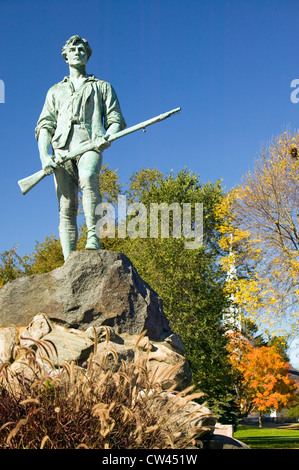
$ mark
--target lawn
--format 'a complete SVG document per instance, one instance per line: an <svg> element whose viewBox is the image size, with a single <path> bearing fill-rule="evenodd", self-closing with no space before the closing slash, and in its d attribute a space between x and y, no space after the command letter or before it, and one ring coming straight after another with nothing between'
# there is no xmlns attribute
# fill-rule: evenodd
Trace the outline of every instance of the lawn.
<svg viewBox="0 0 299 470"><path fill-rule="evenodd" d="M234 434L234 438L243 442L253 449L299 449L299 426L287 427L288 428L278 427L275 428L271 427L257 428L259 427L240 425Z"/></svg>

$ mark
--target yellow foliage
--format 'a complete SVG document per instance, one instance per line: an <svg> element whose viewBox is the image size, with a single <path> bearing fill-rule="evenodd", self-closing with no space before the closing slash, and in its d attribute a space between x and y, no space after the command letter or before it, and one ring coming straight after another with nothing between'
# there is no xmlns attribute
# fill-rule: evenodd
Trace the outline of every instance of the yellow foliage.
<svg viewBox="0 0 299 470"><path fill-rule="evenodd" d="M247 263L250 268L246 276L230 278L225 287L226 291L246 314L270 325L280 327L281 317L288 309L292 313L288 315L288 324L285 320L286 327L297 328L298 322L298 311L293 309L299 299L299 193L298 189L299 171L299 158L296 151L299 146L299 135L290 136L289 132L283 132L267 149L263 149L255 164L254 169L245 175L243 184L231 190L217 207L218 229L221 234L219 244L224 253L221 262L222 267L228 272Z"/></svg>

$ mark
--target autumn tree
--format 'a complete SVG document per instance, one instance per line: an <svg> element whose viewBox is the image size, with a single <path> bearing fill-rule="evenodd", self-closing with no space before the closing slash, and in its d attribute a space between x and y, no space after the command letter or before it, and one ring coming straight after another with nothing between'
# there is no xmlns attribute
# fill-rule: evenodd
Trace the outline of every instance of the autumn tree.
<svg viewBox="0 0 299 470"><path fill-rule="evenodd" d="M244 417L253 412L259 413L259 426L262 427L262 416L275 410L279 410L289 406L296 401L297 387L296 382L291 379L289 372L290 367L283 357L277 350L276 346L265 346L257 347L253 345L243 336L236 334L232 336L229 349L232 366L237 378L236 383L237 393L241 414Z"/></svg>
<svg viewBox="0 0 299 470"><path fill-rule="evenodd" d="M227 268L232 262L237 266L238 276L226 286L227 292L233 293L240 308L254 319L263 322L271 329L275 328L282 334L282 320L285 325L285 331L291 326L295 332L299 324L298 312L299 288L299 163L297 152L299 145L299 135L292 136L286 132L274 139L267 148L262 149L255 162L253 170L246 174L241 185L229 192L224 200L220 202L218 215L221 222L219 229L223 235L220 245L227 254L222 260L223 266Z"/></svg>

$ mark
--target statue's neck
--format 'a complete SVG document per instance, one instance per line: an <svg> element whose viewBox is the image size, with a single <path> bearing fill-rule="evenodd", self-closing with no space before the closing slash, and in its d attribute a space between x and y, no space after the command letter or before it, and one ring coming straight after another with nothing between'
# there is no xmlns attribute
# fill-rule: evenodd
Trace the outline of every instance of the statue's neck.
<svg viewBox="0 0 299 470"><path fill-rule="evenodd" d="M78 80L86 77L86 67L84 66L80 67L69 67L70 74L70 78L76 80Z"/></svg>

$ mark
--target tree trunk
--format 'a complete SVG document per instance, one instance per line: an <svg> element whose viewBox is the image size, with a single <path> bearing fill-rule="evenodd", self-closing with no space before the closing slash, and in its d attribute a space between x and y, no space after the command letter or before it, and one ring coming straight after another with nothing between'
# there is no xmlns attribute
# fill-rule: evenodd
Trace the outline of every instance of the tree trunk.
<svg viewBox="0 0 299 470"><path fill-rule="evenodd" d="M260 412L259 417L259 428L262 428L262 415Z"/></svg>

